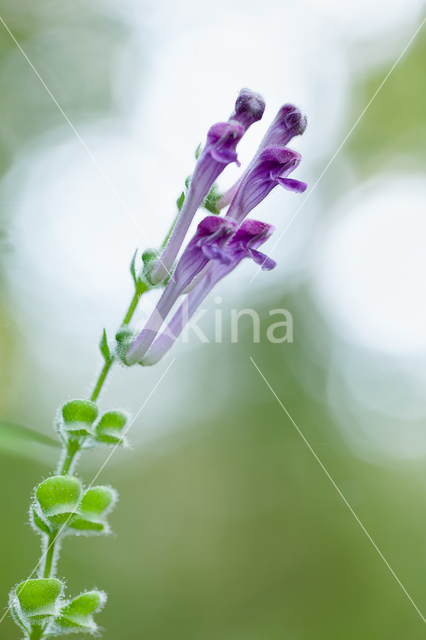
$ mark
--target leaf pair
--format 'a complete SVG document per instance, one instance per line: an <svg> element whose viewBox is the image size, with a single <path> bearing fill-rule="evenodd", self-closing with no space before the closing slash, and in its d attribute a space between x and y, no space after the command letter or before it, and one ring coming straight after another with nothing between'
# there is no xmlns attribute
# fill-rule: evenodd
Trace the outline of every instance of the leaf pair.
<svg viewBox="0 0 426 640"><path fill-rule="evenodd" d="M57 423L58 429L63 438L67 440L71 437L78 439L85 439L84 448L92 447L98 444L114 445L119 444L125 444L125 439L121 434L128 420L128 415L124 412L120 410L109 411L102 415L98 422L94 424L98 416L98 406L93 402L85 400L73 400L66 403L62 408L62 414Z"/></svg>
<svg viewBox="0 0 426 640"><path fill-rule="evenodd" d="M117 492L108 486L99 486L91 487L84 492L81 482L73 476L52 476L44 481L36 488L34 505L32 511L32 521L37 530L49 535L57 531L65 530L69 533L83 533L88 534L109 532L109 527L106 518L117 500Z"/></svg>
<svg viewBox="0 0 426 640"><path fill-rule="evenodd" d="M93 614L99 611L104 605L106 601L106 593L96 590L85 592L73 599L68 601L63 600L64 585L60 580L51 578L29 579L19 584L10 594L10 606L13 617L26 634L26 638L30 638L33 633L39 632L39 636L47 637L53 635L75 632L77 631L95 633L98 628L93 619Z"/></svg>

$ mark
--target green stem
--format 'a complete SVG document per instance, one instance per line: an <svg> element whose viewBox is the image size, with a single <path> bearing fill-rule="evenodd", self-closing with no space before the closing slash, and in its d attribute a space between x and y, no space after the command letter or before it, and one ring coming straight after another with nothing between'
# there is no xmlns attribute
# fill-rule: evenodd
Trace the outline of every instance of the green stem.
<svg viewBox="0 0 426 640"><path fill-rule="evenodd" d="M108 373L114 361L112 356L108 361L106 361L102 369L95 386L94 390L90 399L92 402L96 402L97 399L104 383Z"/></svg>
<svg viewBox="0 0 426 640"><path fill-rule="evenodd" d="M134 295L131 301L120 328L127 326L132 318L140 298L147 289L147 285L143 282L139 282L135 289ZM92 402L96 402L111 367L115 359L112 355L109 360L105 362L97 380L95 387L90 399Z"/></svg>
<svg viewBox="0 0 426 640"><path fill-rule="evenodd" d="M49 535L47 552L45 562L44 578L51 578L52 565L54 553L55 545L57 537L57 533L52 533Z"/></svg>
<svg viewBox="0 0 426 640"><path fill-rule="evenodd" d="M36 625L32 627L31 635L30 636L30 640L39 640L42 638L43 634L43 629L40 625Z"/></svg>
<svg viewBox="0 0 426 640"><path fill-rule="evenodd" d="M136 287L135 293L124 318L121 326L123 327L128 325L132 317L137 306L139 300L142 295L148 288L146 284L141 281Z"/></svg>
<svg viewBox="0 0 426 640"><path fill-rule="evenodd" d="M80 449L80 445L78 441L79 440L71 439L68 441L66 455L64 461L60 470L59 475L68 475L70 469L73 461L76 455Z"/></svg>

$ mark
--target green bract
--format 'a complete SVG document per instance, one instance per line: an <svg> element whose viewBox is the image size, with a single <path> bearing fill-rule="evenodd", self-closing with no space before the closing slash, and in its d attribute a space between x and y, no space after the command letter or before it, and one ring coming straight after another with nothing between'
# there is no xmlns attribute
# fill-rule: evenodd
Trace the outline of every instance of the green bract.
<svg viewBox="0 0 426 640"><path fill-rule="evenodd" d="M36 498L42 513L53 526L60 526L71 520L79 502L82 492L82 487L80 481L76 478L72 476L52 476L40 484L36 490Z"/></svg>
<svg viewBox="0 0 426 640"><path fill-rule="evenodd" d="M111 488L104 486L96 486L88 489L84 494L79 506L78 515L69 525L71 529L89 533L92 532L108 532L108 525L106 519L107 514L111 511L117 498L117 493Z"/></svg>
<svg viewBox="0 0 426 640"><path fill-rule="evenodd" d="M49 527L44 520L40 517L35 509L31 509L31 512L30 517L32 522L36 528L37 529L42 532L46 534L50 534L51 532Z"/></svg>
<svg viewBox="0 0 426 640"><path fill-rule="evenodd" d="M106 331L107 330L103 329L103 333L99 344L100 351L106 362L110 362L111 356L109 348L107 338Z"/></svg>
<svg viewBox="0 0 426 640"><path fill-rule="evenodd" d="M54 630L56 633L60 632L64 633L72 631L93 632L97 630L97 626L93 619L93 614L99 611L104 605L106 601L106 593L94 590L82 594L66 604L61 608L59 617L55 621L55 626Z"/></svg>
<svg viewBox="0 0 426 640"><path fill-rule="evenodd" d="M108 444L116 444L121 443L122 445L124 441L120 434L126 424L128 417L126 413L117 409L116 411L109 411L102 416L96 427L96 437L97 441Z"/></svg>
<svg viewBox="0 0 426 640"><path fill-rule="evenodd" d="M73 435L84 436L90 434L92 425L98 415L98 406L93 402L85 400L72 400L64 405L62 409L62 414L64 426L67 432Z"/></svg>
<svg viewBox="0 0 426 640"><path fill-rule="evenodd" d="M125 358L129 347L132 341L133 337L133 330L127 327L122 327L116 334L116 355L118 358L124 365L129 366L127 363Z"/></svg>
<svg viewBox="0 0 426 640"><path fill-rule="evenodd" d="M53 578L47 579L41 578L39 579L30 579L19 584L15 589L15 593L19 603L22 614L27 618L31 618L43 616L53 616L58 614L58 609L57 602L63 590L63 585L61 581Z"/></svg>

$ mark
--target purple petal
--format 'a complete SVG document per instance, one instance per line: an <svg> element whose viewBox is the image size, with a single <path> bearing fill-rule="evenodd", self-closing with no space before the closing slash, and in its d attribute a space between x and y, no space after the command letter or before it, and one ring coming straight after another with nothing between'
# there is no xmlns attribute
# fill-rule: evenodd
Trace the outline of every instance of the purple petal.
<svg viewBox="0 0 426 640"><path fill-rule="evenodd" d="M270 270L274 269L277 265L275 261L263 253L256 250L250 249L249 251L250 255L255 263L261 266L262 270Z"/></svg>
<svg viewBox="0 0 426 640"><path fill-rule="evenodd" d="M276 179L279 184L287 190L292 191L296 193L303 193L307 188L307 184L303 182L293 179L286 178L282 178L278 176Z"/></svg>
<svg viewBox="0 0 426 640"><path fill-rule="evenodd" d="M267 196L278 183L278 178L285 178L300 164L301 158L300 154L286 147L276 146L265 147L252 165L250 170L241 184L231 204L226 216L241 223L247 215Z"/></svg>
<svg viewBox="0 0 426 640"><path fill-rule="evenodd" d="M216 260L224 263L225 264L230 264L231 260L230 256L224 250L214 246L202 246L202 251L205 257L209 260Z"/></svg>

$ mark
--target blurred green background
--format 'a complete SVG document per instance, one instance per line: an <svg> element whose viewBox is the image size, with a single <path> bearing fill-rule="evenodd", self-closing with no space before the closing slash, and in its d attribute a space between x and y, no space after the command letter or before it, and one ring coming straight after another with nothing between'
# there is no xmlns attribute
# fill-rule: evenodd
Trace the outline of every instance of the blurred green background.
<svg viewBox="0 0 426 640"><path fill-rule="evenodd" d="M108 538L65 539L57 573L65 578L69 595L94 587L108 591L108 605L98 619L107 639L193 640L416 639L423 636L425 624L251 362L252 357L421 611L426 616L426 468L424 456L405 458L362 455L349 439L328 399L329 372L336 349L341 349L341 339L321 316L310 289L309 276L298 274L284 285L266 289L256 303L265 335L269 309L286 308L294 315L294 344L253 344L248 321L237 343L212 344L180 351L179 375L186 391L180 404L164 379L150 403L164 406L161 432L121 453L102 472L99 481L117 487L121 500L109 520L116 535ZM132 39L131 25L110 5L41 1L12 3L0 1L0 13L77 129L108 118L120 129L128 114L115 93L113 80L121 53ZM348 141L341 160L351 169L343 173L338 161L321 183L320 220L326 220L329 211L343 192L390 165L425 171L426 89L424 82L426 32L421 32ZM31 150L64 140L73 134L5 29L0 23L0 170L3 176ZM68 395L81 393L77 362L69 361L74 388L51 387L43 372L53 360L37 361L29 348L30 339L17 324L7 271L3 268L0 293L0 416L49 435L55 407ZM0 598L5 608L9 589L32 571L39 553L39 541L25 522L32 487L54 470L56 451L39 443L31 447L0 432L0 464L1 544ZM351 74L343 120L347 131L377 88L402 47L397 37L389 57L365 72ZM106 394L122 388L128 375L140 385L134 414L170 361L162 369L130 372L117 368ZM0 204L3 256L16 252L13 240L14 210L4 192ZM151 52L149 24L140 57L124 59L128 86L140 78ZM89 483L105 456L86 453L80 475ZM0 639L18 638L20 633L8 616L0 625ZM92 353L86 353L93 375L100 363L95 348L101 326L91 334ZM238 293L242 308L254 305L248 289ZM321 158L309 168L316 179L326 163ZM359 350L358 355L368 369L370 352ZM224 296L227 307L232 305L233 291ZM142 413L133 429L145 427ZM119 306L113 316L117 324L123 311ZM358 408L352 406L354 427Z"/></svg>

